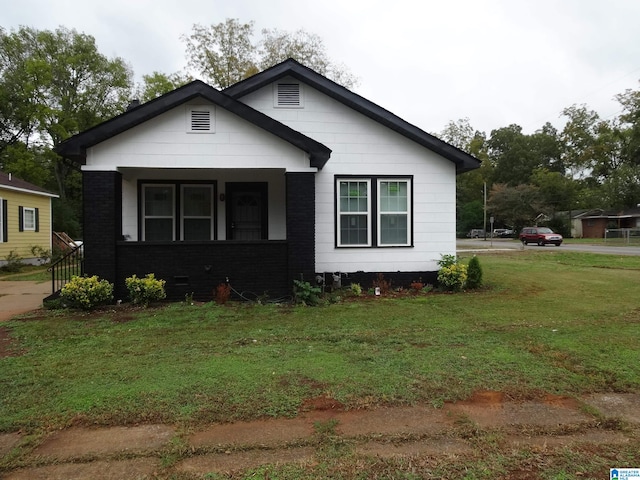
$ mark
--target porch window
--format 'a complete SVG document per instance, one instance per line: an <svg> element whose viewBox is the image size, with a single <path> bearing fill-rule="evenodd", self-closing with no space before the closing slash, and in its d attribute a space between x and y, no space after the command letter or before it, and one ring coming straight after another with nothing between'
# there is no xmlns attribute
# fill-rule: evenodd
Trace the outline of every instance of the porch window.
<svg viewBox="0 0 640 480"><path fill-rule="evenodd" d="M182 188L182 240L211 240L213 237L213 185L183 185Z"/></svg>
<svg viewBox="0 0 640 480"><path fill-rule="evenodd" d="M215 239L214 224L214 201L215 197L214 184L208 183L176 183L166 184L142 184L142 203L141 220L142 228L141 237L143 241L173 241L177 239L188 241L203 241Z"/></svg>
<svg viewBox="0 0 640 480"><path fill-rule="evenodd" d="M407 178L370 177L368 178L338 178L336 182L336 246L341 247L404 247L412 245L412 179Z"/></svg>
<svg viewBox="0 0 640 480"><path fill-rule="evenodd" d="M175 239L175 189L174 185L143 185L143 221L144 225L142 239L146 241L171 241Z"/></svg>

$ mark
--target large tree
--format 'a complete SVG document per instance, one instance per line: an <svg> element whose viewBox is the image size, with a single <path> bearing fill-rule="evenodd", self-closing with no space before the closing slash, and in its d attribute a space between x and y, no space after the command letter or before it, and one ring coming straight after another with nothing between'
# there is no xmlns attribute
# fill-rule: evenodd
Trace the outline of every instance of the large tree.
<svg viewBox="0 0 640 480"><path fill-rule="evenodd" d="M52 31L21 27L13 32L0 31L0 94L2 130L0 134L0 160L2 168L35 163L50 172L49 180L54 180L53 184L42 185L58 192L62 202L69 202L78 213L80 192L78 172L61 158L51 152L51 148L67 138L123 111L129 100L132 89L132 73L128 65L120 58L109 59L99 52L92 36L62 27ZM28 180L35 180L26 175Z"/></svg>
<svg viewBox="0 0 640 480"><path fill-rule="evenodd" d="M521 127L515 124L491 131L491 136L487 142L488 155L493 167L493 175L492 182L497 183L502 183L512 186L529 183L531 175L538 168L543 168L564 173L564 169L561 162L561 145L558 139L558 134L554 127L547 123L541 129L530 135L524 134Z"/></svg>
<svg viewBox="0 0 640 480"><path fill-rule="evenodd" d="M193 26L191 34L182 37L186 44L188 66L200 74L205 81L218 88L225 88L260 71L270 67L288 58L292 58L347 87L353 87L357 79L342 65L333 63L329 59L322 39L317 35L301 30L292 33L275 29L262 29L262 38L255 41L253 37L253 22L241 23L239 19L226 19L225 22L206 26L197 24Z"/></svg>
<svg viewBox="0 0 640 480"><path fill-rule="evenodd" d="M253 22L243 24L237 19L227 19L226 21L218 24L206 26L198 24L193 25L191 34L183 37L186 47L188 66L203 76L204 80L219 88L225 88L245 78L256 71L255 46L252 41L253 31Z"/></svg>
<svg viewBox="0 0 640 480"><path fill-rule="evenodd" d="M132 83L132 72L121 58L110 59L99 53L93 37L61 27L53 31L22 27L10 33L1 32L0 41L0 51L2 56L0 91L19 93L15 102L25 106L14 113L13 133L27 145L35 143L41 146L51 147L71 136L121 112L129 99ZM60 160L56 160L54 167L59 194L65 198L65 180L70 169ZM15 125L26 126L17 130Z"/></svg>
<svg viewBox="0 0 640 480"><path fill-rule="evenodd" d="M182 74L178 72L169 75L155 71L151 74L143 75L143 83L137 87L137 98L144 103L171 91L184 85L193 79L187 75Z"/></svg>

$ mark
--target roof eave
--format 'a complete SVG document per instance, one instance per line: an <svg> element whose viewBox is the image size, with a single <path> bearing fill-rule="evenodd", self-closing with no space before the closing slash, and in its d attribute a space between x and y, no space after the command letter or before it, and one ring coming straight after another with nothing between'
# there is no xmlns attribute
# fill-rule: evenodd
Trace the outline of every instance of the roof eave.
<svg viewBox="0 0 640 480"><path fill-rule="evenodd" d="M310 69L291 58L277 65L224 89L224 93L236 99L253 92L286 76L290 76L305 83L351 108L442 156L456 164L456 174L464 173L480 167L481 161L409 123L387 110Z"/></svg>

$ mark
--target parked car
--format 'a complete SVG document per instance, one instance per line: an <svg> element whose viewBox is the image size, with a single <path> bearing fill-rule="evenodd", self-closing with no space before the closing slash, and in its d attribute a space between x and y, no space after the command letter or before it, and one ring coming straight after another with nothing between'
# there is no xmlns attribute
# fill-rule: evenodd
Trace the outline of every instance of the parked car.
<svg viewBox="0 0 640 480"><path fill-rule="evenodd" d="M473 229L469 231L466 236L470 238L476 238L485 237L486 234L484 229Z"/></svg>
<svg viewBox="0 0 640 480"><path fill-rule="evenodd" d="M493 237L506 238L512 237L514 233L514 231L510 229L500 228L493 230Z"/></svg>
<svg viewBox="0 0 640 480"><path fill-rule="evenodd" d="M562 235L554 232L549 227L524 227L519 236L519 238L525 246L529 243L536 243L541 246L549 244L553 244L557 246L561 245L563 241Z"/></svg>

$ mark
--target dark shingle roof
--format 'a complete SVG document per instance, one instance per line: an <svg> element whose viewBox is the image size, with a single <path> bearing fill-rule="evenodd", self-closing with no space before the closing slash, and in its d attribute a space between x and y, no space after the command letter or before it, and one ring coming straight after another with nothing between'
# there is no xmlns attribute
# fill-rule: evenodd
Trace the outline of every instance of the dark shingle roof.
<svg viewBox="0 0 640 480"><path fill-rule="evenodd" d="M8 173L0 172L0 189L4 188L19 191L25 191L36 194L53 197L57 197L59 196L45 189L18 178Z"/></svg>
<svg viewBox="0 0 640 480"><path fill-rule="evenodd" d="M457 173L462 173L479 167L481 162L474 157L407 122L394 114L334 82L292 59L289 59L277 65L233 85L222 91L234 98L240 98L286 76L290 76L318 90L353 109L429 149L455 163Z"/></svg>
<svg viewBox="0 0 640 480"><path fill-rule="evenodd" d="M328 147L306 136L217 90L201 81L196 80L164 95L127 111L115 117L76 135L62 142L53 149L59 154L79 164L84 164L86 160L86 149L123 132L194 98L203 98L237 115L308 153L310 157L310 165L317 168L322 168L329 159L331 151Z"/></svg>

